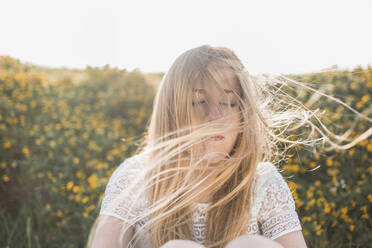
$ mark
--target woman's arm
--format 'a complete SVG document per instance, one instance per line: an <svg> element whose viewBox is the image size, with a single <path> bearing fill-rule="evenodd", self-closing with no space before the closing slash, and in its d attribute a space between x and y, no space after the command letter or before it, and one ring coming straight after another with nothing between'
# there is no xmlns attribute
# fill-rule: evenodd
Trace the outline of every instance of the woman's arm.
<svg viewBox="0 0 372 248"><path fill-rule="evenodd" d="M169 241L160 247L161 248L205 248L204 246L196 242L189 240L173 240Z"/></svg>
<svg viewBox="0 0 372 248"><path fill-rule="evenodd" d="M127 248L130 241L133 236L134 228L118 218L111 216L106 216L100 215L97 223L97 227L94 231L94 235L90 248L103 248L107 247L114 248ZM122 241L120 241L120 232L122 229L127 231L123 234Z"/></svg>
<svg viewBox="0 0 372 248"><path fill-rule="evenodd" d="M273 241L260 235L254 234L247 234L238 237L227 244L226 248L248 248L252 247L263 248L287 248L282 246L282 245L275 241Z"/></svg>
<svg viewBox="0 0 372 248"><path fill-rule="evenodd" d="M298 230L299 231L294 231L287 234L281 236L275 239L275 241L281 244L285 248L307 248L307 246L303 236L302 232Z"/></svg>

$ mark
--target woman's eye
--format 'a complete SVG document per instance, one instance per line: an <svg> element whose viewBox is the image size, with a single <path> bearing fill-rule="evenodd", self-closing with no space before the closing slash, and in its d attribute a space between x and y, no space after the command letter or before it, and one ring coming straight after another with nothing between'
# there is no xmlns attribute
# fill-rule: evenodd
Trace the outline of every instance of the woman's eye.
<svg viewBox="0 0 372 248"><path fill-rule="evenodd" d="M204 99L203 101L196 102L192 102L193 107L194 105L203 104L205 103ZM219 103L224 106L228 106L229 104L228 103L224 103L223 102ZM231 104L230 105L230 107L235 107L236 105L237 104L233 103Z"/></svg>
<svg viewBox="0 0 372 248"><path fill-rule="evenodd" d="M235 107L236 105L237 104L233 103L231 105L230 103L230 107ZM224 106L228 106L229 104L227 103L220 103Z"/></svg>
<svg viewBox="0 0 372 248"><path fill-rule="evenodd" d="M196 102L192 102L192 105L203 104L205 103L204 99L203 101Z"/></svg>

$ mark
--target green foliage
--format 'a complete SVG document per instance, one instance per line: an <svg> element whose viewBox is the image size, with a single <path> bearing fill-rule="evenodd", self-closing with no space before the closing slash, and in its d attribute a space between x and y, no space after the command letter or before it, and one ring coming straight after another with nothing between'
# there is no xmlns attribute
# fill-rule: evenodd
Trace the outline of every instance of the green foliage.
<svg viewBox="0 0 372 248"><path fill-rule="evenodd" d="M109 177L118 164L133 154L142 138L152 107L154 88L148 84L140 72L129 72L108 68L86 68L84 79L77 84L72 84L72 80L67 77L51 83L49 77L38 68L21 64L17 61L4 56L0 60L0 137L1 141L0 154L0 199L7 199L0 202L0 247L23 247L84 247L89 230L98 212L98 206Z"/></svg>
<svg viewBox="0 0 372 248"><path fill-rule="evenodd" d="M331 151L318 150L314 152L312 147L298 146L294 152L292 157L286 161L282 168L284 176L288 178L289 184L296 202L296 206L307 243L309 247L371 247L372 234L372 223L371 219L372 205L372 175L372 139L368 138L359 142L356 146L346 150L338 149ZM328 94L340 99L354 109L371 118L372 110L371 98L372 94L372 67L365 69L358 67L351 71L345 71L327 72L319 74L302 75L292 77L316 89L320 88ZM315 109L319 107L326 111L321 119L331 131L337 134L344 133L350 129L350 137L341 145L346 144L371 128L370 122L362 119L350 110L333 100L323 97L310 102L310 93L298 97L302 102L306 102L305 106ZM303 128L293 135L302 136L310 131Z"/></svg>

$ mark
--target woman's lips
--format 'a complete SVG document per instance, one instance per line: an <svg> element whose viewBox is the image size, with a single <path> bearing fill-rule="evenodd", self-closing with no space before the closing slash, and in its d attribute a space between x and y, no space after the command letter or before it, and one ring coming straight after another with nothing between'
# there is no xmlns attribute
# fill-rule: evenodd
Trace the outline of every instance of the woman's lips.
<svg viewBox="0 0 372 248"><path fill-rule="evenodd" d="M224 136L218 135L219 136L214 136L210 138L209 139L209 140L216 141L220 141L224 139Z"/></svg>

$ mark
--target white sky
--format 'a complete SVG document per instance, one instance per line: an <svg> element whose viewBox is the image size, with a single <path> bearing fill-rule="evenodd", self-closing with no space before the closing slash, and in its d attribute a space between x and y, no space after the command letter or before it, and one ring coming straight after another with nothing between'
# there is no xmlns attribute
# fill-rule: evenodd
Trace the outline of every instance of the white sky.
<svg viewBox="0 0 372 248"><path fill-rule="evenodd" d="M80 1L2 0L0 4L0 55L8 55L21 60L39 65L54 67L84 68L88 65L95 66L102 66L106 64L129 70L137 68L144 72L166 72L176 57L186 50L204 44L227 46L235 51L245 64L249 73L299 73L319 71L336 64L341 68L351 69L358 65L365 67L372 64L372 0L253 0L231 1L205 0L174 0L158 1L131 0Z"/></svg>

